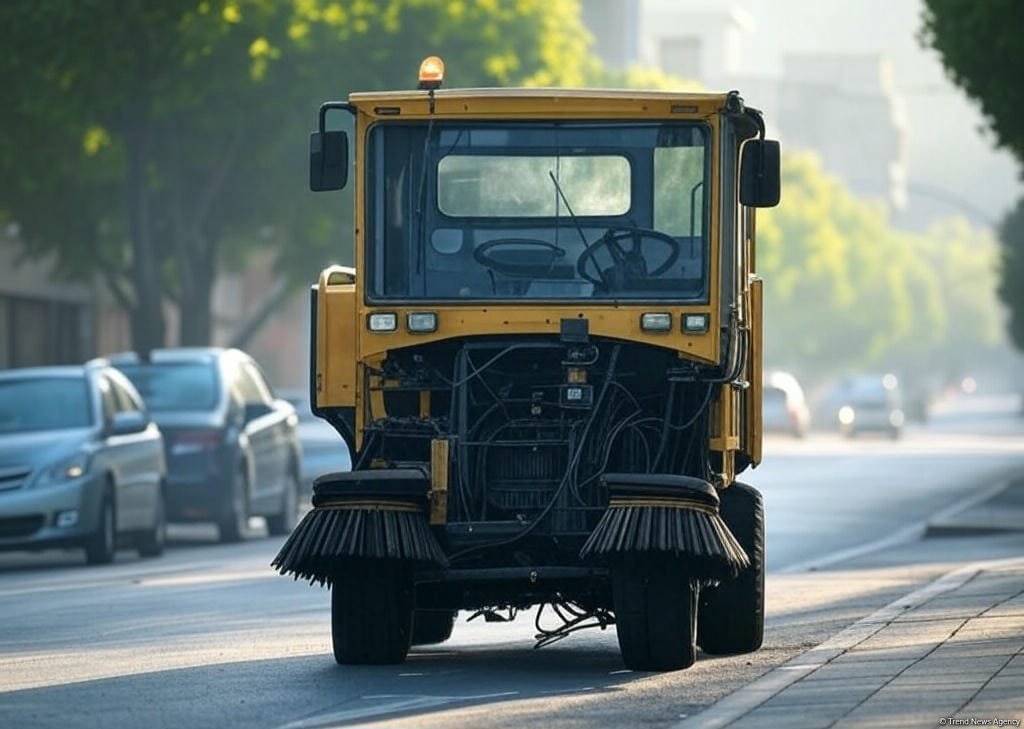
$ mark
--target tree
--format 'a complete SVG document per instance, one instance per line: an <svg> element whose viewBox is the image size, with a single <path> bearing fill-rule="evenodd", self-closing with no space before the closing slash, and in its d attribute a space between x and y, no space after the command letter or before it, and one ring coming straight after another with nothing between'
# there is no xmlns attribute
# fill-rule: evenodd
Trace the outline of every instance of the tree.
<svg viewBox="0 0 1024 729"><path fill-rule="evenodd" d="M168 299L179 306L181 344L207 344L211 333L211 293L216 274L225 260L242 260L254 246L277 245L282 266L311 280L330 244L338 257L344 222L336 201L315 200L304 190L305 140L319 102L351 91L410 86L420 58L433 52L444 52L454 85L497 85L518 82L569 84L582 82L587 44L575 0L521 0L513 5L479 0L360 0L354 3L319 0L169 0L157 4L141 0L10 0L0 5L0 78L8 104L0 137L0 209L19 224L32 253L55 252L61 273L81 278L101 274L131 319L133 344L145 350L167 341L163 305Z"/></svg>
<svg viewBox="0 0 1024 729"><path fill-rule="evenodd" d="M999 144L1013 153L1020 161L1024 162L1024 126L1020 125L1019 110L1024 108L1024 39L1020 31L1021 7L1018 0L925 0L921 40L938 51L947 73L973 99L978 102Z"/></svg>
<svg viewBox="0 0 1024 729"><path fill-rule="evenodd" d="M1024 350L1024 200L1020 200L1016 207L1004 220L1000 229L1000 237L1002 244L1002 274L999 289L999 296L1007 305L1010 311L1008 329L1011 339L1019 349Z"/></svg>
<svg viewBox="0 0 1024 729"><path fill-rule="evenodd" d="M1024 165L1024 126L1020 122L1020 109L1024 108L1024 40L1020 30L1021 6L1017 0L925 0L921 40L938 51L948 74L979 105L999 145L1007 149ZM1000 297L1010 310L1009 329L1012 340L1018 348L1024 349L1024 270L1024 198L1000 226L1003 251L999 290Z"/></svg>

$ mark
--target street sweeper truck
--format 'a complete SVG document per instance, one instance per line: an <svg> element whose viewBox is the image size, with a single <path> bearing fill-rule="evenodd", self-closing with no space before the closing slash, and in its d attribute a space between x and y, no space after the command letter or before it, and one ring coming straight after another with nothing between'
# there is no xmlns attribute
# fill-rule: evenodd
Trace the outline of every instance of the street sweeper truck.
<svg viewBox="0 0 1024 729"><path fill-rule="evenodd" d="M402 662L412 646L446 641L459 610L496 622L536 605L538 646L588 626L615 627L624 663L635 670L674 670L692 665L698 645L707 655L754 651L763 642L764 520L761 494L736 478L761 460L762 283L756 274L755 211L779 202L779 144L766 138L762 115L737 94L543 89L442 89L443 63L435 56L424 61L416 90L352 94L347 101L323 103L310 144L310 188L319 192L354 184L354 267L329 267L311 291L310 393L315 413L333 426L353 454L353 469L316 479L310 510L273 560L279 572L331 588L333 655L342 664Z"/></svg>

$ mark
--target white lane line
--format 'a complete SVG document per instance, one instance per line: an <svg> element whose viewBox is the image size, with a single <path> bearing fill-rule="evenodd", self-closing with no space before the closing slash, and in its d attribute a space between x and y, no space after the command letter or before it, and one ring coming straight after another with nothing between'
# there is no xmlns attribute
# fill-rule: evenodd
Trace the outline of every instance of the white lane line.
<svg viewBox="0 0 1024 729"><path fill-rule="evenodd" d="M791 574L819 570L825 567L917 540L923 537L930 522L947 520L959 513L986 501L1007 488L1010 482L1004 479L964 500L955 503L939 511L922 521L906 526L891 534L876 540L852 547L843 549L790 565L771 571L775 574Z"/></svg>
<svg viewBox="0 0 1024 729"><path fill-rule="evenodd" d="M884 628L905 612L920 606L937 596L957 589L981 571L1008 566L1024 565L1024 559L1015 557L1008 559L978 562L963 566L904 596L897 599L850 626L824 642L765 674L760 678L720 700L708 708L673 725L670 729L718 729L729 726L790 686Z"/></svg>
<svg viewBox="0 0 1024 729"><path fill-rule="evenodd" d="M321 714L288 723L278 729L330 729L341 726L354 720L370 719L389 714L435 708L451 703L509 698L520 694L517 690L487 694L457 695L405 695L385 694L361 696L362 700L375 702L371 706Z"/></svg>

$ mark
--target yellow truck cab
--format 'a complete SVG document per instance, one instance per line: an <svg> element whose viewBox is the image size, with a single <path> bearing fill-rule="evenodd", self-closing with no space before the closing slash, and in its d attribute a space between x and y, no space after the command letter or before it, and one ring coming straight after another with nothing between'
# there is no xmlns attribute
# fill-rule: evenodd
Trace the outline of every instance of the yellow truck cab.
<svg viewBox="0 0 1024 729"><path fill-rule="evenodd" d="M315 413L333 425L353 452L353 471L318 478L310 511L273 562L281 572L331 586L333 651L339 663L383 663L403 661L411 645L447 640L458 610L475 610L494 620L534 605L552 605L560 621L537 636L545 643L586 625L615 626L625 664L638 670L667 670L691 666L698 643L707 654L757 650L763 634L763 509L760 494L735 476L761 460L761 282L756 272L755 211L779 200L779 146L765 139L762 117L737 94L538 89L441 89L442 64L425 60L418 90L352 94L347 101L324 103L310 146L310 188L340 190L353 170L355 267L325 269L312 290L311 397ZM334 113L354 116L354 133L328 130Z"/></svg>

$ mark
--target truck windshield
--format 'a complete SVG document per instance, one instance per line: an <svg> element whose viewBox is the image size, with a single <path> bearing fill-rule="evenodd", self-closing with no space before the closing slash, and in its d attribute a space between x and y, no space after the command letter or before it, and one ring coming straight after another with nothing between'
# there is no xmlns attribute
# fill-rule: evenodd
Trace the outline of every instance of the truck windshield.
<svg viewBox="0 0 1024 729"><path fill-rule="evenodd" d="M701 301L707 298L708 132L706 125L691 123L438 123L430 124L380 124L370 131L368 148L367 257L369 297L380 300L561 299Z"/></svg>

